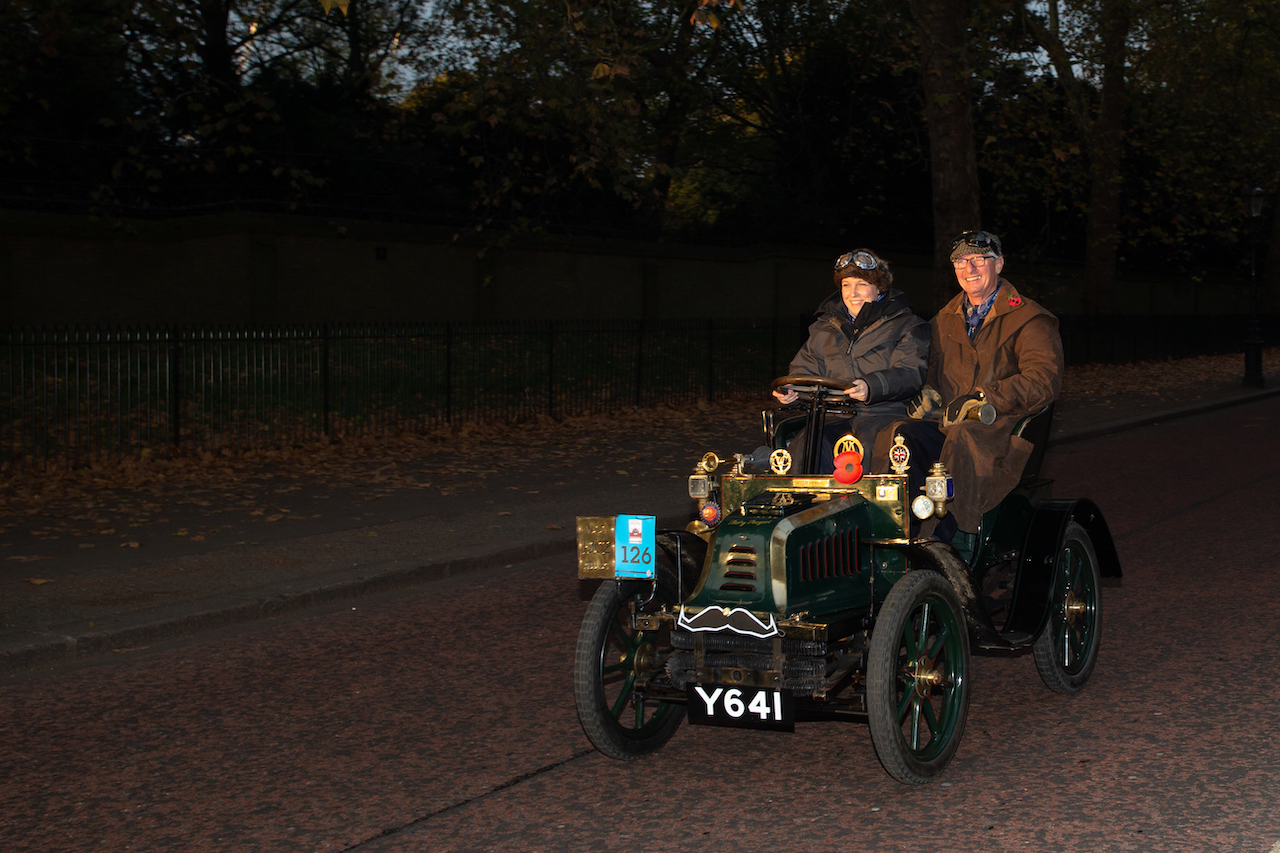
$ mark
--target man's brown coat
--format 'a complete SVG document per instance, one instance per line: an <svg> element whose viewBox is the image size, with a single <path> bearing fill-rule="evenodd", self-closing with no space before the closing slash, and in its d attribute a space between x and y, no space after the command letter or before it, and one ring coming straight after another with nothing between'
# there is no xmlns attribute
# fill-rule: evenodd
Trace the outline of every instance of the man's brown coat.
<svg viewBox="0 0 1280 853"><path fill-rule="evenodd" d="M972 343L967 336L963 305L967 295L961 292L934 317L927 383L939 392L945 406L958 397L981 392L997 412L997 420L988 426L976 421L964 421L942 429L946 436L941 458L952 474L956 496L952 506L960 530L976 531L982 514L997 505L1018 483L1033 446L1011 432L1022 417L1040 411L1054 401L1060 392L1064 358L1057 318L1034 301L1020 295L1010 282L1002 278L992 307Z"/></svg>

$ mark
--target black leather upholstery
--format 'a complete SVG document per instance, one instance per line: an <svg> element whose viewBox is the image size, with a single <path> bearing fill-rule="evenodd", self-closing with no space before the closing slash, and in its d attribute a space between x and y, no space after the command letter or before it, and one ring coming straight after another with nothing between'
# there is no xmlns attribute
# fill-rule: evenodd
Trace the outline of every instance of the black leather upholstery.
<svg viewBox="0 0 1280 853"><path fill-rule="evenodd" d="M1019 436L1032 443L1033 448L1022 475L1023 481L1037 477L1048 445L1054 407L1052 403L1038 413L1024 417L1014 428L1013 435Z"/></svg>

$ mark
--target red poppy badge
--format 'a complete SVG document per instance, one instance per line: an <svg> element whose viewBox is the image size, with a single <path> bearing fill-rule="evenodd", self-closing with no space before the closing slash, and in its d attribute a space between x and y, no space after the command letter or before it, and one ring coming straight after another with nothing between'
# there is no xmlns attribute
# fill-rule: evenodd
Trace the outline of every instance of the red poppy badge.
<svg viewBox="0 0 1280 853"><path fill-rule="evenodd" d="M1023 302L1019 296L1014 296L1009 299L1008 303L1011 308L1017 307Z"/></svg>

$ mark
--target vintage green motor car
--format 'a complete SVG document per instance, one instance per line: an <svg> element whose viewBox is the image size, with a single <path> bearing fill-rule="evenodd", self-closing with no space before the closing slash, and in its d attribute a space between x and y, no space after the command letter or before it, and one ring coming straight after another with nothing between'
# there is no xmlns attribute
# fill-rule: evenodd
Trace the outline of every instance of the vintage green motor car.
<svg viewBox="0 0 1280 853"><path fill-rule="evenodd" d="M911 515L945 514L951 487L946 471L935 465L923 495L909 496L902 449L891 455L898 473L862 476L856 455L838 457L834 476L788 475L787 440L806 422L809 436L819 436L825 416L848 402L837 384L821 378L791 376L774 382L799 391L802 407L764 413L771 468L759 474L759 455L704 456L688 483L700 515L686 530L657 531L653 515L578 518L579 577L603 580L589 604L575 654L575 700L584 731L599 751L616 759L638 759L664 746L681 722L792 731L797 720L849 720L868 723L876 753L887 772L902 783L925 784L942 772L959 747L970 702L970 648L1006 651L1031 648L1043 683L1060 694L1079 691L1093 671L1099 650L1102 578L1121 576L1117 553L1101 512L1089 499L1052 499L1051 482L1037 476L1052 410L1020 422L1017 431L1037 448L1019 486L983 518L977 537L954 546L911 536ZM802 451L816 461L815 440Z"/></svg>

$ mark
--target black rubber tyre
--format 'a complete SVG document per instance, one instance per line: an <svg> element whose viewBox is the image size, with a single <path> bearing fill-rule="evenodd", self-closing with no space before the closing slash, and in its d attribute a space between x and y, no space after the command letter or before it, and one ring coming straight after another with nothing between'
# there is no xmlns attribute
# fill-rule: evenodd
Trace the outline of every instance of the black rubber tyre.
<svg viewBox="0 0 1280 853"><path fill-rule="evenodd" d="M969 670L970 650L968 631L959 601L948 580L933 570L915 570L908 573L893 586L877 617L870 644L867 678L867 705L873 745L884 768L894 779L907 784L926 784L940 774L954 755L962 736L970 700Z"/></svg>
<svg viewBox="0 0 1280 853"><path fill-rule="evenodd" d="M600 586L591 601L581 627L575 653L574 692L579 719L587 737L600 752L614 759L629 760L643 757L662 747L674 734L685 715L684 705L650 701L635 702L633 693L638 673L658 669L671 649L669 632L641 632L631 629L630 599L647 599L652 585L647 582L605 582ZM661 604L678 604L675 594L676 582L674 572L661 563L658 568L659 584L657 595L644 609L651 612Z"/></svg>
<svg viewBox="0 0 1280 853"><path fill-rule="evenodd" d="M1101 584L1099 567L1095 551L1087 531L1076 522L1070 522L1064 532L1055 566L1052 593L1047 623L1034 644L1034 657L1040 676L1047 687L1055 692L1069 694L1078 692L1090 676L1095 666L1099 649L1101 622Z"/></svg>

